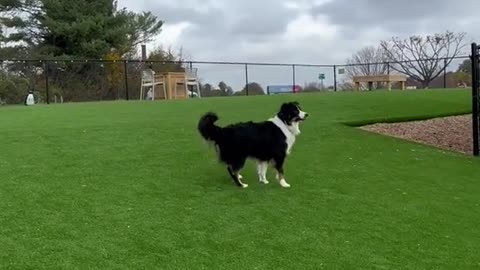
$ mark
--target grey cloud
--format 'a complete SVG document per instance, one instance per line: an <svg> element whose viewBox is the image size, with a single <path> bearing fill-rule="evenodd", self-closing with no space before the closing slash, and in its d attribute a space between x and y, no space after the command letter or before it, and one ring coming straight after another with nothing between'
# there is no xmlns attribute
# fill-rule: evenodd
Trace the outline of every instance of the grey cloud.
<svg viewBox="0 0 480 270"><path fill-rule="evenodd" d="M420 0L406 0L400 1L378 0L334 0L321 5L312 7L312 14L317 15L321 14L328 16L333 23L340 25L344 25L360 27L364 27L372 25L380 25L387 28L394 26L406 26L400 29L406 30L408 26L412 26L423 20L434 18L438 23L447 18L458 18L468 14L473 15L472 10L478 9L478 4L476 0L463 0L459 1L443 0L432 0L428 1Z"/></svg>
<svg viewBox="0 0 480 270"><path fill-rule="evenodd" d="M289 0L302 4L302 10L287 9L283 4L288 0L246 0L242 1L222 0L165 0L161 1L145 0L141 9L151 11L169 24L188 22L193 25L183 32L178 43L195 60L230 61L247 61L328 64L341 64L354 52L364 46L378 44L380 40L396 36L406 36L423 32L465 31L480 42L477 27L480 23L477 0L460 0L456 1L446 0L405 0L401 1L385 0L333 0L320 5L314 5L314 0ZM302 14L308 14L314 16L326 16L330 23L339 27L334 40L322 40L314 35L301 41L282 44L281 40L289 23ZM202 65L200 72L204 80L216 85L221 79L240 88L244 85L243 67L215 66ZM251 78L266 84L289 81L289 71L279 71L274 68L251 69ZM299 83L310 80L314 80L318 70L298 70ZM135 0L120 0L120 3L128 1L130 7L135 6ZM196 7L206 7L203 11L198 11ZM329 78L332 71L326 70Z"/></svg>
<svg viewBox="0 0 480 270"><path fill-rule="evenodd" d="M290 10L282 6L282 1L274 0L270 0L266 1L244 1L242 6L240 6L240 1L237 2L238 8L234 11L232 10L231 16L238 16L238 18L232 26L230 33L233 35L245 35L249 36L262 35L274 35L283 33L288 24L295 15L296 13L292 10Z"/></svg>
<svg viewBox="0 0 480 270"><path fill-rule="evenodd" d="M172 24L180 22L187 21L191 23L192 27L186 30L182 36L182 45L195 59L210 60L228 60L233 61L244 60L250 56L239 55L239 46L250 43L260 43L271 42L277 39L285 30L289 22L296 14L296 12L288 9L283 6L281 1L275 0L255 1L249 0L244 2L236 1L232 1L225 9L215 8L211 8L206 12L200 12L190 7L182 5L175 6L158 3L152 6L151 11L162 19L168 24Z"/></svg>
<svg viewBox="0 0 480 270"><path fill-rule="evenodd" d="M224 24L218 24L219 21L225 21L225 14L223 10L216 8L211 9L207 12L200 12L190 7L174 7L167 5L163 5L159 4L154 6L150 9L151 12L167 23L174 24L180 22L188 21L199 25L206 26L220 26Z"/></svg>
<svg viewBox="0 0 480 270"><path fill-rule="evenodd" d="M198 11L194 7L186 5L173 5L160 2L151 5L149 10L167 23L171 24L186 21L202 27L197 28L198 35L207 36L217 36L221 34L232 36L250 36L248 37L271 35L282 33L291 19L295 12L284 7L281 1L275 0L256 1L248 0L243 1L233 1L224 9L217 7L211 7L204 11Z"/></svg>

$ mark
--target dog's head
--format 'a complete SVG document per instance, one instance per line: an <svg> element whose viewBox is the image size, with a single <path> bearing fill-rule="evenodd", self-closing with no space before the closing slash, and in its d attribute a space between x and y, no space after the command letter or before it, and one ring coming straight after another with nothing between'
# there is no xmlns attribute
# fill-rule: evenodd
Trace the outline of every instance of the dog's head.
<svg viewBox="0 0 480 270"><path fill-rule="evenodd" d="M302 111L298 102L294 101L294 102L283 103L277 115L279 119L283 121L290 131L296 135L300 134L299 126L300 122L301 122L305 121L309 114L303 111Z"/></svg>

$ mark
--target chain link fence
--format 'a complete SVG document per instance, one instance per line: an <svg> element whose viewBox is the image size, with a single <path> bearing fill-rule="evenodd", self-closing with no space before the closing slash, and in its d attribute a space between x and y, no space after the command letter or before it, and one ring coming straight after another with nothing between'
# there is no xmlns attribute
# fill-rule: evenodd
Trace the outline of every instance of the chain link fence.
<svg viewBox="0 0 480 270"><path fill-rule="evenodd" d="M37 103L54 103L123 100L140 100L143 70L152 70L159 74L195 71L194 84L186 83L188 97L241 96L303 92L338 91L349 91L353 89L352 77L356 72L365 75L381 72L388 74L399 73L400 68L398 63L374 63L351 65L282 64L272 63L212 62L199 61L183 62L124 60L113 61L105 60L0 60L0 104L23 104L28 91L33 91ZM431 88L446 88L457 87L454 71L469 56L461 56L455 58L439 76L431 84ZM417 88L422 87L411 80L408 84ZM377 88L383 88L380 83Z"/></svg>

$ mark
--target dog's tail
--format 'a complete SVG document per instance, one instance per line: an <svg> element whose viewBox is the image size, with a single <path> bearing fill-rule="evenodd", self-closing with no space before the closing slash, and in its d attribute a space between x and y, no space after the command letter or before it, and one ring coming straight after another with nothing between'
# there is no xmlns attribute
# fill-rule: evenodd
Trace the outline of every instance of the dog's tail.
<svg viewBox="0 0 480 270"><path fill-rule="evenodd" d="M221 128L214 124L219 119L217 115L216 114L212 112L208 112L201 117L198 123L198 130L202 136L205 140L210 141L216 142L219 138L221 130Z"/></svg>

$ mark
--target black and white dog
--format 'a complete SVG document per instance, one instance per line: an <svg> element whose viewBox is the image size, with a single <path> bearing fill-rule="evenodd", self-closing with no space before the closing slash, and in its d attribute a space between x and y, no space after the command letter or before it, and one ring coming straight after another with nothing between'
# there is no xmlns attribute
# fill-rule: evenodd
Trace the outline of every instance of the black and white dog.
<svg viewBox="0 0 480 270"><path fill-rule="evenodd" d="M219 119L215 113L209 112L202 116L198 124L198 130L202 136L206 141L214 143L221 162L227 165L228 171L234 182L239 186L245 188L249 186L242 182L243 177L240 175L240 171L243 167L248 157L257 161L257 174L261 183L268 184L266 176L268 166L271 162L277 171L277 179L282 187L286 188L290 186L285 179L283 166L286 158L290 152L296 138L300 133L299 124L307 118L308 114L301 110L298 102L283 103L277 115L267 121L259 122L247 122L232 124L221 128L214 123Z"/></svg>

